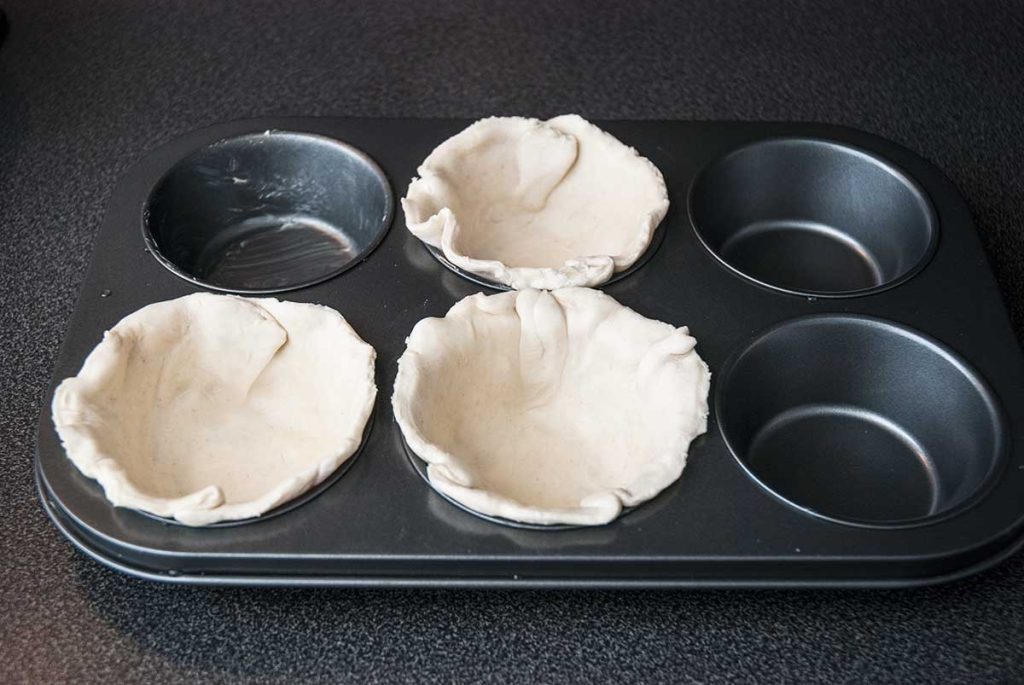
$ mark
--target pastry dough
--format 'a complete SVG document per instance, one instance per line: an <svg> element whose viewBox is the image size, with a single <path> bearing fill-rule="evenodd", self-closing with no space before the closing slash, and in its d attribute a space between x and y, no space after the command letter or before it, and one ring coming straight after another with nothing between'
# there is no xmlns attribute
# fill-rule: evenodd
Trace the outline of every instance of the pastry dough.
<svg viewBox="0 0 1024 685"><path fill-rule="evenodd" d="M339 313L324 306L200 293L147 306L119 321L87 358L79 374L60 383L52 404L54 424L70 459L84 475L98 480L110 502L194 525L255 517L293 498L324 480L358 449L375 399L374 348L362 341Z"/></svg>
<svg viewBox="0 0 1024 685"><path fill-rule="evenodd" d="M476 294L456 303L444 318L428 318L415 325L401 358L393 398L394 413L409 446L427 465L432 486L477 512L528 523L597 525L612 521L623 509L654 497L682 474L691 440L705 432L710 374L687 329L645 318L597 290L570 288L548 292L529 289L490 296Z"/></svg>
<svg viewBox="0 0 1024 685"><path fill-rule="evenodd" d="M402 203L409 230L423 241L441 250L450 262L460 268L518 289L597 285L636 262L650 244L654 232L668 210L669 202L663 177L654 164L607 133L576 115L565 115L544 122L520 117L482 119L437 147L420 166Z"/></svg>

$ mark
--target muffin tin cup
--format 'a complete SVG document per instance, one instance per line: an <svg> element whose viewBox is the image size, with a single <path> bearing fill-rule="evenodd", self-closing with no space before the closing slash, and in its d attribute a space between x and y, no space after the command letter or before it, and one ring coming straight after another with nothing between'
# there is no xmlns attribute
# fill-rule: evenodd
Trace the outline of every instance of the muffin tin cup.
<svg viewBox="0 0 1024 685"><path fill-rule="evenodd" d="M223 139L195 151L174 165L153 189L143 210L143 235L152 255L171 272L210 289L241 294L269 294L307 287L334 277L362 261L383 238L390 225L394 203L390 187L380 168L362 151L336 140L308 134L271 130Z"/></svg>
<svg viewBox="0 0 1024 685"><path fill-rule="evenodd" d="M346 462L344 476L254 524L190 529L110 506L96 483L78 473L64 455L46 412L40 418L36 472L45 509L72 543L103 563L140 577L179 583L266 585L530 587L888 587L933 583L975 573L1018 549L1024 540L1024 509L1020 502L1024 460L1013 439L1024 429L1024 361L964 203L942 174L910 152L868 134L826 125L658 122L594 122L653 161L663 172L673 205L641 263L601 289L646 316L690 328L713 374L708 432L692 444L683 477L657 497L602 527L533 528L465 512L435 492L425 480L424 464L405 448L389 402L404 339L422 317L443 315L457 300L480 291L475 282L453 276L403 226L390 232L391 191L384 178L407 179L435 146L470 123L446 120L268 119L224 124L188 135L147 155L116 187L55 373L55 381L74 374L109 324L147 304L195 292L204 274L165 242L192 197L200 209L237 206L226 183L206 199L195 161L222 145L249 147L254 132L277 131L349 160L316 178L335 178L340 168L356 168L370 188L336 194L334 204L359 207L369 226L360 268L290 293L288 298L334 306L377 351L378 400L360 456ZM152 258L134 229L145 208ZM754 265L735 259L749 247ZM323 219L348 232L344 219Z"/></svg>
<svg viewBox="0 0 1024 685"><path fill-rule="evenodd" d="M759 284L793 294L823 297L843 297L876 293L908 279L925 266L937 244L938 225L931 204L920 186L893 164L866 151L827 140L808 138L783 138L757 141L710 163L692 187L689 197L690 217L702 242L725 266Z"/></svg>
<svg viewBox="0 0 1024 685"><path fill-rule="evenodd" d="M715 400L720 429L734 456L751 477L791 506L831 521L878 527L923 525L954 514L982 495L1005 464L1006 430L999 405L983 380L948 348L916 332L880 319L846 315L820 315L784 323L759 336L726 364L719 377Z"/></svg>

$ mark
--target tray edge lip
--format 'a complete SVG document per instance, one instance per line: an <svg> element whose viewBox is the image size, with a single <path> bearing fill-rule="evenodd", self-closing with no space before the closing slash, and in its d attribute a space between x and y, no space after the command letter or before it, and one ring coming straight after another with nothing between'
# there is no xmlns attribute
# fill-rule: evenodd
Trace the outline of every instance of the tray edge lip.
<svg viewBox="0 0 1024 685"><path fill-rule="evenodd" d="M1007 542L998 544L995 552L951 572L902 578L846 579L721 579L669 578L632 580L624 578L521 578L517 576L480 576L459 578L432 576L306 574L177 573L163 572L114 558L89 542L83 534L74 530L74 521L54 509L46 493L47 489L37 463L33 470L41 508L54 526L76 549L103 566L138 579L174 585L261 587L430 588L545 589L794 589L905 589L950 583L981 573L1001 563L1024 547L1024 526L1011 526L977 546L983 547L1005 537Z"/></svg>

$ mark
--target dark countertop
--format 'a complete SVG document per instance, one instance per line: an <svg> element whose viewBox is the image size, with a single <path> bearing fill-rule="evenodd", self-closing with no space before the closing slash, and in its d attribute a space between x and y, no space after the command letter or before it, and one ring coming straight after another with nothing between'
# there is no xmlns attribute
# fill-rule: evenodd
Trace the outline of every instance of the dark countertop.
<svg viewBox="0 0 1024 685"><path fill-rule="evenodd" d="M858 3L776 2L757 12L746 2L608 3L354 3L270 2L228 3L2 0L11 28L0 54L0 381L0 681L31 681L357 680L680 681L1021 681L1024 677L1024 554L965 582L910 591L634 592L288 591L185 588L141 582L107 570L76 552L47 521L37 501L32 475L35 424L107 199L119 174L149 149L193 129L224 120L262 115L479 116L500 113L546 116L572 111L594 118L649 118L817 120L854 126L894 139L935 163L961 188L976 218L1020 334L1024 333L1024 51L1024 7L1019 3Z"/></svg>

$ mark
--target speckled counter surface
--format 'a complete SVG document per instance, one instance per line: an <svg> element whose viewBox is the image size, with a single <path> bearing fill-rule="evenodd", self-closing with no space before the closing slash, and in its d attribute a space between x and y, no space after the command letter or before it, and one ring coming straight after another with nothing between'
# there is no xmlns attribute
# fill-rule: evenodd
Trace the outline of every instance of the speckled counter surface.
<svg viewBox="0 0 1024 685"><path fill-rule="evenodd" d="M964 582L913 591L815 592L650 592L279 591L169 587L138 581L107 570L73 550L43 516L32 481L35 421L48 399L44 393L109 194L119 174L152 147L211 122L262 115L477 116L499 113L550 115L572 111L594 118L768 119L817 120L855 126L893 139L936 163L959 186L971 206L1018 328L1024 334L1024 17L1022 3L859 3L777 2L760 11L748 2L349 3L275 2L238 3L2 0L11 28L0 54L0 550L0 682L252 680L257 682L403 680L562 682L623 681L1012 682L1024 679L1024 555Z"/></svg>

